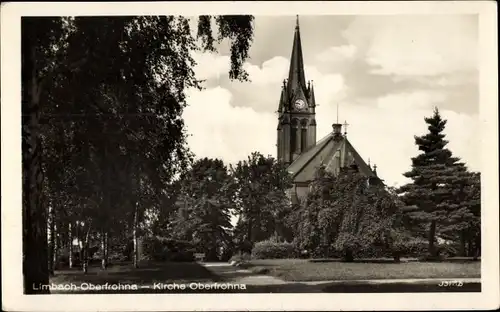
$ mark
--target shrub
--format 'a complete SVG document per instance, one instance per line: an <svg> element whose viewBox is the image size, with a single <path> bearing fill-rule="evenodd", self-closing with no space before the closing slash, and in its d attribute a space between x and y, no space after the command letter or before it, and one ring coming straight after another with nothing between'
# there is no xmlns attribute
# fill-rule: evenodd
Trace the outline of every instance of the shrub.
<svg viewBox="0 0 500 312"><path fill-rule="evenodd" d="M229 261L230 262L239 262L237 263L245 262L251 260L251 255L248 253L241 253L241 252L237 254L232 256Z"/></svg>
<svg viewBox="0 0 500 312"><path fill-rule="evenodd" d="M160 237L145 237L143 240L143 250L145 258L157 261L166 261L187 262L196 261L194 256L195 250L193 246L190 242L171 239Z"/></svg>
<svg viewBox="0 0 500 312"><path fill-rule="evenodd" d="M354 258L359 259L383 258L387 257L391 257L391 252L382 246L369 246L364 249L358 250L356 250L352 253L354 254Z"/></svg>
<svg viewBox="0 0 500 312"><path fill-rule="evenodd" d="M284 242L263 241L255 244L255 245L252 251L252 257L258 259L276 259L293 258L297 256L298 254L294 245L290 243Z"/></svg>
<svg viewBox="0 0 500 312"><path fill-rule="evenodd" d="M270 269L266 267L262 267L259 266L255 267L251 267L249 268L252 273L257 274L268 274L270 271Z"/></svg>
<svg viewBox="0 0 500 312"><path fill-rule="evenodd" d="M250 254L252 250L253 246L252 242L248 241L249 240L245 240L237 244L236 245L236 249L239 255L240 254L246 254L244 253Z"/></svg>
<svg viewBox="0 0 500 312"><path fill-rule="evenodd" d="M124 262L130 260L130 256L126 255L122 255L124 254L120 252L110 252L108 255L108 261L109 263L120 262Z"/></svg>
<svg viewBox="0 0 500 312"><path fill-rule="evenodd" d="M421 256L427 253L428 244L426 240L420 237L415 237L411 235L411 233L398 229L393 229L391 232L391 251L394 255L403 256L409 256L416 257Z"/></svg>
<svg viewBox="0 0 500 312"><path fill-rule="evenodd" d="M193 250L186 250L184 251L172 252L168 258L167 256L167 260L177 262L190 262L195 261L194 252Z"/></svg>
<svg viewBox="0 0 500 312"><path fill-rule="evenodd" d="M459 253L457 246L453 244L448 244L444 243L442 244L438 244L436 247L437 253L440 257L445 258L454 257L458 255Z"/></svg>

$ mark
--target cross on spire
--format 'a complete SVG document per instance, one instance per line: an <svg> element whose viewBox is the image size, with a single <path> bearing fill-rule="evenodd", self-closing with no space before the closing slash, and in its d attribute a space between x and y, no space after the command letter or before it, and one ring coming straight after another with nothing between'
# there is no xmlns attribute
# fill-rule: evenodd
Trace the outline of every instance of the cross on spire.
<svg viewBox="0 0 500 312"><path fill-rule="evenodd" d="M347 128L349 125L346 120L343 125L344 127L344 135L348 134L347 133Z"/></svg>
<svg viewBox="0 0 500 312"><path fill-rule="evenodd" d="M299 28L299 15L296 15L296 28Z"/></svg>

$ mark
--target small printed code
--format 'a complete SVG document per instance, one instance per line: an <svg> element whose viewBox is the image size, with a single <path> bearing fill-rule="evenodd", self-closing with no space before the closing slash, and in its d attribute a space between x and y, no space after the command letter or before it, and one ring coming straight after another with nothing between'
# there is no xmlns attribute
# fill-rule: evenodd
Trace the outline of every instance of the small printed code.
<svg viewBox="0 0 500 312"><path fill-rule="evenodd" d="M465 284L464 283L463 281L456 280L453 280L449 281L441 281L438 285L438 286L443 287L461 287Z"/></svg>

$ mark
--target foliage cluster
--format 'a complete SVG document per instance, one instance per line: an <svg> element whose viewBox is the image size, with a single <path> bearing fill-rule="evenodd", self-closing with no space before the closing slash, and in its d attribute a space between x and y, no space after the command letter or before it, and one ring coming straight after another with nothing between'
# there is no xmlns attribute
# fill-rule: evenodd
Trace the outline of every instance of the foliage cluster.
<svg viewBox="0 0 500 312"><path fill-rule="evenodd" d="M194 254L196 250L192 243L188 241L183 241L170 239L162 237L151 236L147 236L142 239L143 245L143 256L145 260L166 261L194 261Z"/></svg>

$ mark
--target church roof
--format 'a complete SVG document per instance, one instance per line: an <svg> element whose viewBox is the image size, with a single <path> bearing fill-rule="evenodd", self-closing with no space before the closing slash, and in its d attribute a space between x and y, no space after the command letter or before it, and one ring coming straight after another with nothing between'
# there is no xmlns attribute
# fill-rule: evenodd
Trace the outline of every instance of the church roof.
<svg viewBox="0 0 500 312"><path fill-rule="evenodd" d="M307 182L313 180L317 169L322 163L329 172L337 173L341 168L348 167L354 164L358 167L359 171L364 175L368 177L376 177L376 175L369 165L368 166L346 137L332 132L312 147L300 155L287 169L292 175L295 182Z"/></svg>

